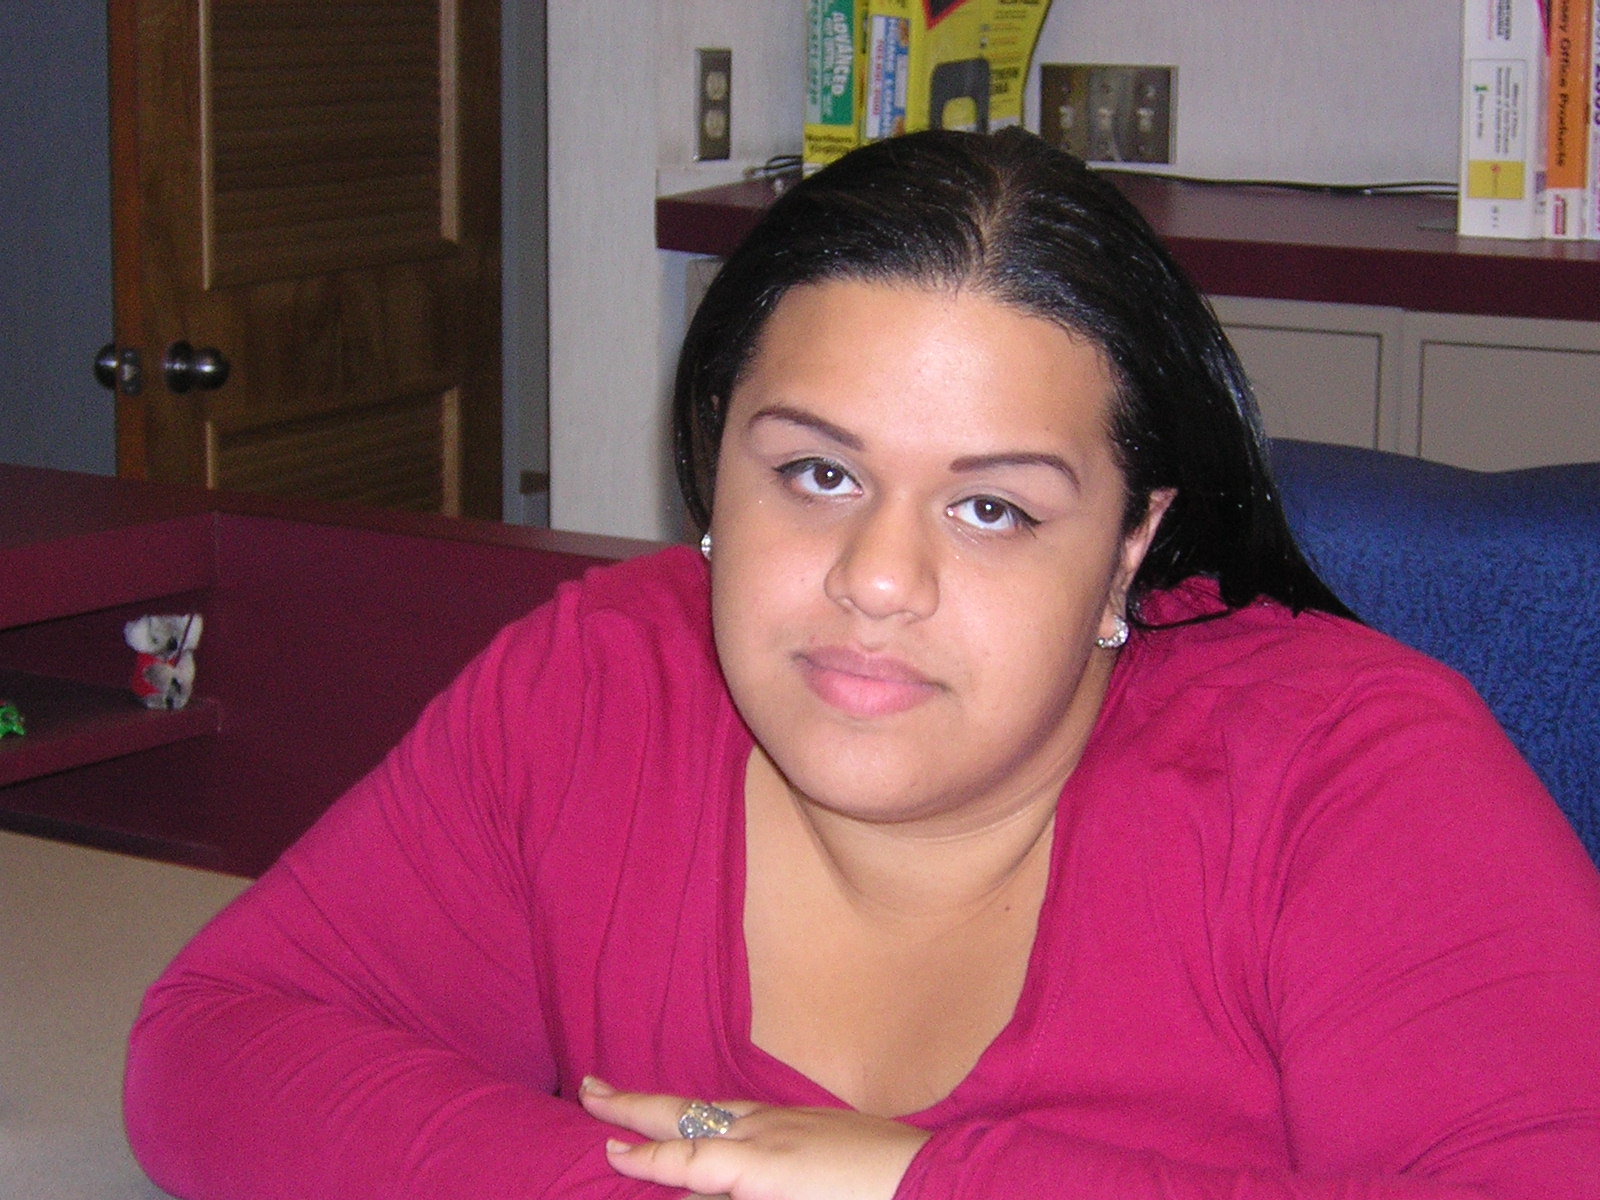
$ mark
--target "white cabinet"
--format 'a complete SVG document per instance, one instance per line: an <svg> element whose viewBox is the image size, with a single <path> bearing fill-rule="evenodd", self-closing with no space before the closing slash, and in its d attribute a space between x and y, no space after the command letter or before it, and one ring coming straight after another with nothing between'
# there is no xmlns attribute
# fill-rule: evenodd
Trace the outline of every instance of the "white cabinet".
<svg viewBox="0 0 1600 1200"><path fill-rule="evenodd" d="M1405 326L1407 393L1415 396L1415 452L1426 458L1488 470L1561 462L1600 461L1600 325L1582 322L1407 313Z"/></svg>
<svg viewBox="0 0 1600 1200"><path fill-rule="evenodd" d="M1396 439L1394 411L1400 388L1399 359L1403 314L1400 309L1217 296L1211 300L1253 383L1269 435L1379 448L1393 448Z"/></svg>
<svg viewBox="0 0 1600 1200"><path fill-rule="evenodd" d="M1256 387L1268 434L1374 447L1483 470L1498 470L1563 462L1600 461L1600 323L1417 312L1388 307L1215 296L1212 300Z"/></svg>

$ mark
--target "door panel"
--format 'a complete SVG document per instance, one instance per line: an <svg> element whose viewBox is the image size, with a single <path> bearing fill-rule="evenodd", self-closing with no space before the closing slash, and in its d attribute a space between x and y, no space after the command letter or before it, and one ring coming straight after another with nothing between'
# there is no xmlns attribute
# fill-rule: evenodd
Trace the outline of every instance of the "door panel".
<svg viewBox="0 0 1600 1200"><path fill-rule="evenodd" d="M208 122L204 134L206 283L213 288L371 265L422 260L449 252L455 188L442 179L454 98L442 95L440 14L429 0L395 0L383 12L381 33L372 29L371 5L242 3L212 0L210 37L202 52L202 97Z"/></svg>
<svg viewBox="0 0 1600 1200"><path fill-rule="evenodd" d="M488 516L498 515L500 498L498 0L390 0L383 4L280 0L113 0L113 98L133 91L132 110L113 114L135 154L114 153L117 341L142 347L146 365L144 394L119 402L119 471L160 479ZM221 350L232 366L221 388L174 393L157 369L167 347L178 340Z"/></svg>
<svg viewBox="0 0 1600 1200"><path fill-rule="evenodd" d="M421 511L443 511L453 486L448 474L459 453L458 393L454 391L395 399L357 410L346 406L324 415L312 414L268 424L253 420L232 421L223 416L208 425L208 459L218 477L232 490L277 492Z"/></svg>

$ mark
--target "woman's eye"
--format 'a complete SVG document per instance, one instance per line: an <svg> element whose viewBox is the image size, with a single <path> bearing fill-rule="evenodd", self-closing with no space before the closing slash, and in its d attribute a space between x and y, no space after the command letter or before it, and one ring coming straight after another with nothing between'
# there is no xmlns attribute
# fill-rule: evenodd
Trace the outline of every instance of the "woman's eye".
<svg viewBox="0 0 1600 1200"><path fill-rule="evenodd" d="M1009 531L1034 528L1040 522L1012 503L989 496L977 496L958 502L947 509L948 515L975 529Z"/></svg>
<svg viewBox="0 0 1600 1200"><path fill-rule="evenodd" d="M810 458L785 465L779 473L805 494L814 496L831 497L850 494L855 488L855 481L845 469L829 460Z"/></svg>

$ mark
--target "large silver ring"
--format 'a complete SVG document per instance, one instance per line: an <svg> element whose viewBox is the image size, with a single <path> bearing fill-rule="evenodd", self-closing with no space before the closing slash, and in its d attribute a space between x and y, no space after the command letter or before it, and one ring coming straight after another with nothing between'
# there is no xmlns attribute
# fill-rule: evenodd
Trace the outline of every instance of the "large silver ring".
<svg viewBox="0 0 1600 1200"><path fill-rule="evenodd" d="M689 1102L676 1123L681 1137L687 1139L719 1137L727 1133L736 1119L736 1114L724 1108L698 1100Z"/></svg>

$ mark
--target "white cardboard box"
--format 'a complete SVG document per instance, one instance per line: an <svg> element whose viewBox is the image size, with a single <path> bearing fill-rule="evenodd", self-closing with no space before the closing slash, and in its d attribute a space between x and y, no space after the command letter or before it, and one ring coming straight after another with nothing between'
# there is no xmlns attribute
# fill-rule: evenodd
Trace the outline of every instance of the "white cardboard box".
<svg viewBox="0 0 1600 1200"><path fill-rule="evenodd" d="M1464 0L1460 185L1457 228L1462 235L1531 239L1543 236L1545 220L1545 150L1546 32L1538 0Z"/></svg>

